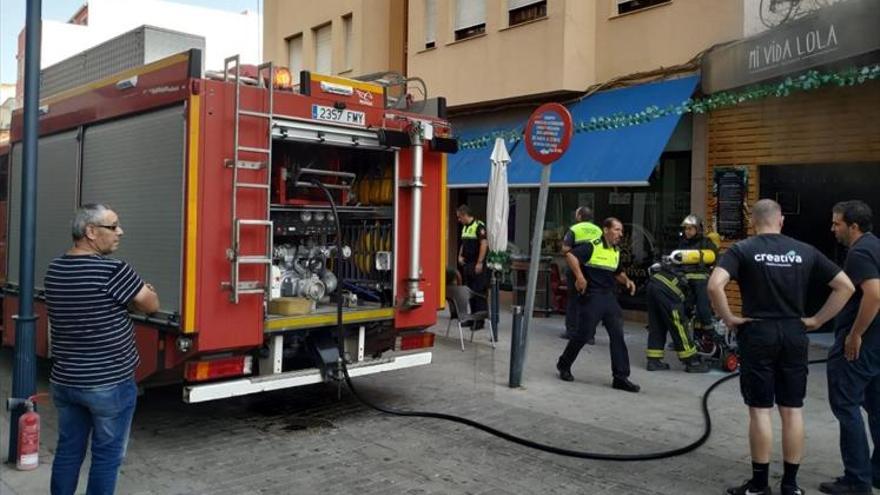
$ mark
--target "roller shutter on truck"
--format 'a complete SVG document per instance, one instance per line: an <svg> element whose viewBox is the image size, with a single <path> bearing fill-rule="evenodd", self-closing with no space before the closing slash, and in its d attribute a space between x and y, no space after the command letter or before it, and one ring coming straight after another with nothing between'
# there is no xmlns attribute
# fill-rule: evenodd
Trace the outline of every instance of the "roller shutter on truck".
<svg viewBox="0 0 880 495"><path fill-rule="evenodd" d="M109 204L120 215L120 222L125 232L119 250L113 255L129 262L144 279L154 285L160 295L161 311L167 313L180 313L183 228L183 200L185 157L184 135L185 131L184 107L180 105L153 112L91 126L86 129L84 135L81 199L82 204L98 202Z"/></svg>
<svg viewBox="0 0 880 495"><path fill-rule="evenodd" d="M51 260L66 251L72 246L71 229L72 214L77 205L76 194L78 151L77 131L69 131L41 138L38 145L37 193L35 268L35 287L38 291L43 289L45 273ZM8 283L18 286L19 280L22 144L15 143L12 153L12 160L10 176L8 258Z"/></svg>
<svg viewBox="0 0 880 495"><path fill-rule="evenodd" d="M41 138L38 152L35 287L41 291L46 270L52 259L71 247L71 216L78 205L97 202L109 204L119 214L125 234L119 250L112 255L130 263L143 278L153 284L161 295L162 313L180 313L183 228L183 199L185 156L184 138L185 128L183 105L177 105L166 109L84 127L81 149L76 130ZM19 284L20 204L21 196L21 144L15 144L12 153L9 205L9 283Z"/></svg>

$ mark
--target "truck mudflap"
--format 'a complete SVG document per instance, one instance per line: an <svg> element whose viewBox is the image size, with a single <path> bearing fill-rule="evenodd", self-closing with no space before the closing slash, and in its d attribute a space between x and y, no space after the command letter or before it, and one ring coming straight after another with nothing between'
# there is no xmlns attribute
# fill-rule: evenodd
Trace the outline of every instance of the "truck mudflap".
<svg viewBox="0 0 880 495"><path fill-rule="evenodd" d="M321 383L326 381L321 372L318 368L308 369L218 382L200 385L184 386L183 391L183 400L188 403L195 403L227 398ZM349 374L352 378L418 366L430 364L432 360L432 352L417 353L352 363L348 367Z"/></svg>

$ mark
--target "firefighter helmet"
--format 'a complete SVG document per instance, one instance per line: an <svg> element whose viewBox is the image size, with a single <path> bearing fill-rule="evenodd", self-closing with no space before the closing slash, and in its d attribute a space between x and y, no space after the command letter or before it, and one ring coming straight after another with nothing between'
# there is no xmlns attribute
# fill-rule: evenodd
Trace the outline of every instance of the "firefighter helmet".
<svg viewBox="0 0 880 495"><path fill-rule="evenodd" d="M681 224L682 227L693 226L697 228L698 232L701 232L703 228L702 220L698 216L694 214L690 214L685 217Z"/></svg>

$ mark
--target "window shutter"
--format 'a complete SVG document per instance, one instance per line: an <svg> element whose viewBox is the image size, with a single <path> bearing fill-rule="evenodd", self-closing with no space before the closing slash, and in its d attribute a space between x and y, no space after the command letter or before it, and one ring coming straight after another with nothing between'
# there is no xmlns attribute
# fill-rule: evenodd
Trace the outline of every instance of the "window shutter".
<svg viewBox="0 0 880 495"><path fill-rule="evenodd" d="M352 51L353 47L352 32L352 15L350 14L343 17L344 47L344 65L343 70L349 70L353 68L352 61Z"/></svg>
<svg viewBox="0 0 880 495"><path fill-rule="evenodd" d="M465 29L485 23L486 15L485 0L456 0L456 7L455 30Z"/></svg>
<svg viewBox="0 0 880 495"><path fill-rule="evenodd" d="M329 24L314 30L315 46L315 72L322 74L330 74L332 71L332 48L331 25Z"/></svg>
<svg viewBox="0 0 880 495"><path fill-rule="evenodd" d="M425 0L425 43L427 44L436 42L436 31L437 7L436 0Z"/></svg>
<svg viewBox="0 0 880 495"><path fill-rule="evenodd" d="M508 0L508 10L513 10L528 6L534 4L539 3L544 0Z"/></svg>
<svg viewBox="0 0 880 495"><path fill-rule="evenodd" d="M303 39L301 34L288 39L288 53L289 57L288 62L288 66L294 81L298 83L299 74L303 69L303 53L302 55Z"/></svg>

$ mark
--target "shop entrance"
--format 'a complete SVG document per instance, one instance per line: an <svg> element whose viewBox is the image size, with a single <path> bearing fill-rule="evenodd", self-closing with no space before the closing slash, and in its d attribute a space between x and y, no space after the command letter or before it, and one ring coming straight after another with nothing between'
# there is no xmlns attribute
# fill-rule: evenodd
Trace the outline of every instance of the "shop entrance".
<svg viewBox="0 0 880 495"><path fill-rule="evenodd" d="M863 164L761 165L759 172L760 182L759 197L774 199L781 204L785 218L783 233L814 246L841 266L846 254L846 249L837 243L830 231L831 209L838 201L857 199L865 202L873 209L875 226L880 219L880 195L877 188L880 183L880 163ZM808 296L807 311L812 312L818 310L828 293L827 287L812 283Z"/></svg>

